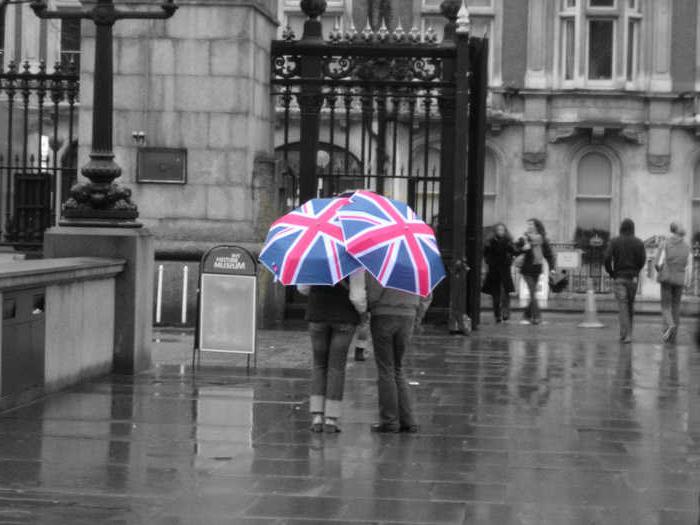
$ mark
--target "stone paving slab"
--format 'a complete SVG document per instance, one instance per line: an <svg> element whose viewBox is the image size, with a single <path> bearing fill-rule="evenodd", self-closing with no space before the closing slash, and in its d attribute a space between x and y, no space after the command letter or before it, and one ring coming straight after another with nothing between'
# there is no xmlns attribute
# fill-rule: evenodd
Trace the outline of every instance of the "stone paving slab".
<svg viewBox="0 0 700 525"><path fill-rule="evenodd" d="M676 348L658 344L660 325L650 318L638 327L636 343L625 347L616 342L613 318L605 318L607 329L587 331L576 328L577 317L550 317L542 327L485 325L470 338L451 338L436 331L417 338L407 365L421 430L417 435L373 435L368 430L376 415L375 372L372 362L349 364L342 434L317 436L308 431L309 344L303 330L262 332L258 369L248 373L241 357L205 355L201 369L192 373L190 333L163 332L156 336L157 367L134 377L112 375L0 415L0 524L293 524L494 524L499 525L566 524L655 525L699 523L700 463L700 353L690 344L693 325L688 321Z"/></svg>

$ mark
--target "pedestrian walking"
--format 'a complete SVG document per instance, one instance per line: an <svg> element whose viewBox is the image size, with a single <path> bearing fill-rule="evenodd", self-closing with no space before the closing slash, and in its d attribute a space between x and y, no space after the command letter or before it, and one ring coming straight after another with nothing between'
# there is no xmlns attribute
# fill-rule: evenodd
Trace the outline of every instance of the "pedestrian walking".
<svg viewBox="0 0 700 525"><path fill-rule="evenodd" d="M655 262L657 273L657 279L661 287L661 307L663 323L663 342L675 343L680 319L680 309L683 290L690 284L692 273L692 253L690 247L684 240L686 232L680 224L673 222L670 226L670 236L664 242L658 250Z"/></svg>
<svg viewBox="0 0 700 525"><path fill-rule="evenodd" d="M620 340L624 343L631 343L633 334L634 308L638 284L639 274L646 264L646 252L643 242L635 236L635 223L627 217L621 224L618 237L612 239L606 251L604 262L606 271L614 281L614 291L618 304L619 312Z"/></svg>
<svg viewBox="0 0 700 525"><path fill-rule="evenodd" d="M297 290L308 296L306 319L309 323L312 349L312 372L310 406L312 418L311 430L315 432L340 433L339 419L341 415L347 357L355 329L366 315L367 303L364 272L359 271L334 286L299 286Z"/></svg>
<svg viewBox="0 0 700 525"><path fill-rule="evenodd" d="M520 267L520 272L527 285L530 297L530 301L524 313L523 323L536 325L541 323L541 311L536 297L537 285L546 260L551 274L555 272L555 262L553 253L543 224L539 219L533 218L527 221L525 234L518 240L516 266Z"/></svg>
<svg viewBox="0 0 700 525"><path fill-rule="evenodd" d="M380 433L417 432L418 428L412 411L408 385L403 369L403 361L409 349L416 319L422 319L430 303L430 298L423 298L403 291L382 287L372 275L367 272L366 284L367 288L367 301L371 317L371 332L378 377L377 381L378 387L379 423L372 425L371 430Z"/></svg>
<svg viewBox="0 0 700 525"><path fill-rule="evenodd" d="M494 228L494 235L485 246L484 253L484 258L488 268L481 292L491 296L496 323L500 323L509 319L510 315L510 294L515 290L511 272L515 249L512 237L503 223L497 223Z"/></svg>

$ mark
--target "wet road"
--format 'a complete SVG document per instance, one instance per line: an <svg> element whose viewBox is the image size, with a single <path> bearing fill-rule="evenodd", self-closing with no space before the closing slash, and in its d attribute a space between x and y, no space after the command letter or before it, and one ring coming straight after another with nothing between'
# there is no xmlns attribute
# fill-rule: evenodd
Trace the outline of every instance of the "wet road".
<svg viewBox="0 0 700 525"><path fill-rule="evenodd" d="M410 360L411 380L422 430L418 435L373 436L368 430L376 415L373 364L350 365L342 435L318 436L308 433L308 374L303 369L267 368L248 378L243 368L206 366L194 376L188 368L167 364L136 377L114 377L91 383L0 416L0 524L285 524L339 523L570 524L697 524L700 487L700 353L686 344L667 349L650 341L624 348L614 342L613 331L588 332L553 325L542 327L487 327L471 339L420 337ZM280 344L289 338L279 332Z"/></svg>

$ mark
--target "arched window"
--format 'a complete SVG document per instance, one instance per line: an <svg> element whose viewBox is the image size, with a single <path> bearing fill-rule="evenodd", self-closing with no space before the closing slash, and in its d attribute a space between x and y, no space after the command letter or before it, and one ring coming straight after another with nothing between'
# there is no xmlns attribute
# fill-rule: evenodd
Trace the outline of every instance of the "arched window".
<svg viewBox="0 0 700 525"><path fill-rule="evenodd" d="M585 153L578 162L576 188L576 227L582 230L595 230L610 231L612 220L613 176L613 166L611 161L606 155L596 152Z"/></svg>
<svg viewBox="0 0 700 525"><path fill-rule="evenodd" d="M693 241L696 241L700 239L700 159L694 167L692 201L692 225Z"/></svg>

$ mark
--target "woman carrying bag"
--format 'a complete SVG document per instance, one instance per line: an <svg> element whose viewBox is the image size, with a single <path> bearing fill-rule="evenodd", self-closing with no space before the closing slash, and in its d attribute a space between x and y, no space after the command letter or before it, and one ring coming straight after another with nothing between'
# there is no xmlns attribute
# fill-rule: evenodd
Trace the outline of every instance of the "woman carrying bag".
<svg viewBox="0 0 700 525"><path fill-rule="evenodd" d="M520 272L527 285L530 296L530 302L524 313L523 324L537 325L541 323L541 312L536 297L537 285L544 268L544 262L548 263L550 274L555 272L555 262L554 255L546 235L545 227L539 219L533 218L527 221L527 228L525 233L518 243L516 247L519 254L515 262L516 266L520 268Z"/></svg>
<svg viewBox="0 0 700 525"><path fill-rule="evenodd" d="M664 243L657 253L655 266L658 273L657 279L661 286L661 306L664 329L662 339L668 343L675 343L680 319L680 308L683 291L690 283L692 275L692 252L689 246L684 240L686 232L682 226L675 222L670 225L671 235Z"/></svg>

